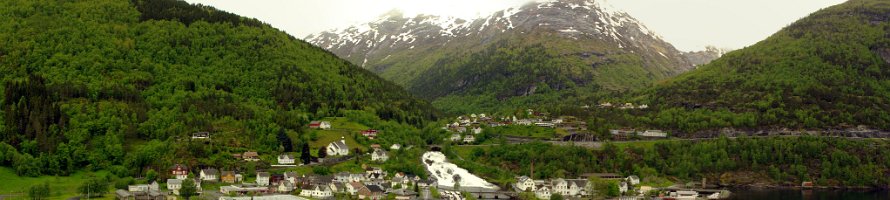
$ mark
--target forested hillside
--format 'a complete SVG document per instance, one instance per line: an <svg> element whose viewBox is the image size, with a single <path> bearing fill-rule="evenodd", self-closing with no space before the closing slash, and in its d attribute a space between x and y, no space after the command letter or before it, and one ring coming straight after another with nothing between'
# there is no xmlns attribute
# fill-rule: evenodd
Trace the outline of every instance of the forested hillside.
<svg viewBox="0 0 890 200"><path fill-rule="evenodd" d="M418 126L437 117L429 103L414 98L400 87L310 44L294 38L261 22L202 6L197 6L174 0L91 0L81 1L12 0L0 2L0 78L0 89L0 132L0 165L13 167L21 175L67 174L79 169L112 169L116 174L137 175L147 168L164 169L174 162L173 158L193 164L219 163L198 161L204 159L221 160L238 151L254 150L267 154L282 152L282 136L295 138L294 146L304 143L302 131L309 120L332 116L341 116L347 110L356 110L387 121ZM192 132L207 131L223 139L224 148L185 144Z"/></svg>
<svg viewBox="0 0 890 200"><path fill-rule="evenodd" d="M767 39L749 47L729 53L707 65L658 86L645 95L660 110L646 118L652 125L676 130L691 131L724 127L755 128L799 128L806 129L847 128L863 125L886 130L890 128L890 2L878 0L853 0L819 11L790 25Z"/></svg>

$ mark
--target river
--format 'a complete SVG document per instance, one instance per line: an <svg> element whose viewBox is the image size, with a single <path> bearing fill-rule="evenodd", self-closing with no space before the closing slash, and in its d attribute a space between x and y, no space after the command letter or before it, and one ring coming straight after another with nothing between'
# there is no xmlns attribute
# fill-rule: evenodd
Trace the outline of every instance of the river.
<svg viewBox="0 0 890 200"><path fill-rule="evenodd" d="M849 190L841 190L819 189L808 190L790 189L764 189L760 190L754 189L729 189L732 193L730 199L735 200L818 200L886 200L890 199L890 191L886 190L871 191Z"/></svg>

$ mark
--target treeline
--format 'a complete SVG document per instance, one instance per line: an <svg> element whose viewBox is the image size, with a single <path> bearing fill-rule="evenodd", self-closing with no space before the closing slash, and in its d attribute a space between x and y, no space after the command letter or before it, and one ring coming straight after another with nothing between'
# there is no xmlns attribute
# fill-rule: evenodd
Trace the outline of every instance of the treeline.
<svg viewBox="0 0 890 200"><path fill-rule="evenodd" d="M644 179L675 178L681 180L697 180L707 178L717 184L733 184L735 180L731 175L735 173L750 173L759 174L772 180L762 180L772 183L796 185L803 181L812 181L821 186L850 186L887 187L890 183L890 154L885 150L890 143L879 140L856 140L814 137L800 137L798 138L745 138L731 139L725 138L703 141L672 141L658 142L651 146L637 145L622 147L609 143L605 144L603 148L596 150L578 147L557 146L541 143L493 146L486 148L475 147L464 156L462 161L452 154L452 160L471 171L504 183L511 182L516 175L526 175L537 179L544 178L576 178L584 173L596 173L611 172L626 175L639 175ZM533 165L535 174L530 174Z"/></svg>
<svg viewBox="0 0 890 200"><path fill-rule="evenodd" d="M213 8L214 7L199 5L193 5L187 2L180 0L130 0L141 14L140 21L153 20L163 20L178 21L183 23L189 25L196 21L204 21L214 23L229 23L233 25L242 25L256 27L262 27L267 25L262 22L251 18L247 18L231 13Z"/></svg>

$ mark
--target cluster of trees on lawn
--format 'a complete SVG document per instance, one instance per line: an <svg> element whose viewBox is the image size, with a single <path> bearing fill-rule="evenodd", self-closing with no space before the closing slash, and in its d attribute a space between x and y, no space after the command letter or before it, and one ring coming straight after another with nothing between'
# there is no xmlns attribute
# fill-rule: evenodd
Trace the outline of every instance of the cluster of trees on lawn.
<svg viewBox="0 0 890 200"><path fill-rule="evenodd" d="M661 177L672 177L684 180L698 180L703 177L713 180L721 180L720 176L726 173L743 172L763 173L777 183L789 182L796 185L803 181L814 181L820 185L868 186L881 187L890 185L890 154L885 150L890 143L879 140L859 140L813 137L805 137L792 138L742 138L734 139L724 138L702 141L672 141L658 142L653 145L635 145L622 147L609 143L605 144L603 148L594 150L581 147L558 146L542 143L491 146L486 148L474 148L460 160L453 152L445 151L454 162L471 171L498 181L502 184L511 183L516 175L527 175L534 178L575 178L584 173L595 173L612 172L627 175L638 175L644 178ZM534 165L534 174L529 173Z"/></svg>
<svg viewBox="0 0 890 200"><path fill-rule="evenodd" d="M210 8L172 0L150 1L97 0L60 2L45 0L31 1L16 0L0 2L0 14L12 19L0 22L0 109L0 148L5 147L2 166L12 166L21 175L35 176L42 174L66 175L80 169L107 169L119 175L143 175L146 170L163 171L176 161L191 164L225 164L232 161L231 154L252 150L268 153L280 152L285 147L298 147L308 141L302 139L306 124L312 119L349 114L345 110L364 113L396 126L419 127L436 118L436 112L427 102L414 98L400 87L323 50L257 21ZM216 139L209 144L189 140L191 132L210 131ZM282 134L296 136L292 142L278 137Z"/></svg>

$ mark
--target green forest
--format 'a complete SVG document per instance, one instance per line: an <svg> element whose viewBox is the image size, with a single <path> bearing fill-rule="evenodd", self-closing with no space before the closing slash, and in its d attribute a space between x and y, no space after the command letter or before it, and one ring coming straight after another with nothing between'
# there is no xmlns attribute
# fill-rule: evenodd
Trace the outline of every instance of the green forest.
<svg viewBox="0 0 890 200"><path fill-rule="evenodd" d="M109 170L120 177L142 176L146 170L162 171L178 161L191 165L218 165L232 154L252 150L265 154L274 154L307 142L304 129L309 120L335 116L365 116L378 126L398 126L405 134L393 134L394 142L403 142L397 135L420 135L417 128L436 118L436 112L429 103L413 97L400 87L327 52L258 21L207 7L174 0L90 0L86 1L15 0L0 2L0 70L0 106L0 165L13 167L18 175L67 175L79 170ZM192 132L210 132L220 140L211 145L188 141ZM421 143L421 139L404 139L408 142Z"/></svg>
<svg viewBox="0 0 890 200"><path fill-rule="evenodd" d="M789 128L812 129L846 128L864 125L885 130L890 129L890 57L887 53L890 48L890 2L873 0L854 0L824 9L794 23L765 40L747 48L731 52L709 64L675 78L642 93L658 110L646 115L655 126L687 132L724 127L755 128Z"/></svg>

